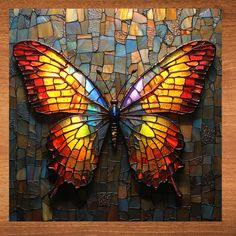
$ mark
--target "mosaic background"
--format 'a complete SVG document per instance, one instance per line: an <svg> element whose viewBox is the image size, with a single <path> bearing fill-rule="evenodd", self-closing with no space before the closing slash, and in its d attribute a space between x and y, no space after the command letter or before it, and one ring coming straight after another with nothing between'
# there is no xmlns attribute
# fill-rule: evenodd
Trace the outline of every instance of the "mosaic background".
<svg viewBox="0 0 236 236"><path fill-rule="evenodd" d="M106 92L104 85L96 72L97 68L102 71L102 75L113 93L121 87L133 69L137 70L127 87L144 71L178 46L196 39L204 39L213 42L217 48L215 61L208 74L199 107L192 115L170 117L178 122L185 139L185 148L181 155L186 167L175 174L175 179L183 195L182 199L178 198L170 185L162 184L159 189L155 191L140 184L135 181L129 167L124 141L119 137L118 151L113 152L109 136L105 142L98 167L91 184L78 190L67 184L63 185L54 199L50 200L47 194L55 180L55 175L47 170L47 166L50 160L49 154L45 146L50 126L57 121L59 117L45 116L35 113L28 104L23 81L12 55L10 58L10 220L144 220L179 220L183 221L194 220L221 220L221 68L221 11L217 9L122 9L15 9L10 11L10 56L14 44L19 41L28 39L43 42L60 51L96 83L100 90Z"/></svg>

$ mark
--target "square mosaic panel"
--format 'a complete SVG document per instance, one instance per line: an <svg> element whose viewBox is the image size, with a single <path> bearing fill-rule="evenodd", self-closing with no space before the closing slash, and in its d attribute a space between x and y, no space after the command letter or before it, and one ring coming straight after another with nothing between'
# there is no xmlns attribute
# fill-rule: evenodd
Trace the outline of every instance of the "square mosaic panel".
<svg viewBox="0 0 236 236"><path fill-rule="evenodd" d="M9 217L11 221L53 221L57 220L74 221L164 221L221 220L222 203L221 198L221 87L222 68L221 63L221 35L222 13L220 9L196 9L157 8L153 9L13 9L9 11L10 45L10 187L10 208ZM137 78L152 66L178 47L194 40L206 40L212 42L216 47L216 56L206 78L199 105L193 113L183 116L170 114L166 115L178 124L184 137L185 146L180 156L185 166L174 175L175 180L183 196L179 198L171 184L161 184L157 190L151 187L146 187L136 181L129 165L126 143L122 136L118 135L117 151L112 148L111 138L107 136L103 145L98 165L91 183L76 190L71 184L64 183L53 198L49 198L48 194L53 187L57 177L54 172L48 169L51 157L46 145L49 132L51 127L65 116L44 115L37 113L29 104L23 78L13 55L13 46L23 40L34 40L45 44L57 50L74 65L90 78L105 97L109 100L109 95L101 76L107 85L113 97L129 78L129 81L118 98L121 99ZM99 77L97 70L102 73Z"/></svg>

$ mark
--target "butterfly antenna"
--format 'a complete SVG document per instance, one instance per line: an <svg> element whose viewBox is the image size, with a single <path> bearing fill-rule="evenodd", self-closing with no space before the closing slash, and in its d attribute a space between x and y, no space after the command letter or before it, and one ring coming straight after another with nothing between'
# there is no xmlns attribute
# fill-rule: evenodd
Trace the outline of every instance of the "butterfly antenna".
<svg viewBox="0 0 236 236"><path fill-rule="evenodd" d="M134 69L131 73L128 78L120 89L116 96L116 100L117 100L120 94L124 87L125 87L132 77L132 76L137 70L138 69Z"/></svg>
<svg viewBox="0 0 236 236"><path fill-rule="evenodd" d="M98 70L96 70L97 74L99 75L103 82L111 98L112 101L113 99L113 98L111 94L110 89L109 89L107 84L103 78L102 76L102 72Z"/></svg>

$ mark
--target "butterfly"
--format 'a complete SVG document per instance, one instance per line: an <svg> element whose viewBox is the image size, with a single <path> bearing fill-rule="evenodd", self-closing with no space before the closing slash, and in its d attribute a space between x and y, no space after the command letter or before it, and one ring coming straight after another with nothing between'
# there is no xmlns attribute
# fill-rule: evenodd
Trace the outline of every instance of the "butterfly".
<svg viewBox="0 0 236 236"><path fill-rule="evenodd" d="M67 117L61 120L51 128L47 145L52 157L49 167L57 173L58 177L51 195L55 194L62 183L66 182L71 183L77 188L88 184L91 180L98 163L102 146L108 130L110 130L111 139L114 149L116 146L118 133L121 132L127 145L130 166L138 180L157 189L160 183L165 182L171 183L180 197L181 193L174 181L173 176L176 171L184 166L179 157L184 145L184 139L179 127L166 117L166 113L186 114L194 111L198 105L206 74L214 59L216 49L214 45L207 41L193 41L179 47L174 51L166 55L164 59L154 65L140 76L136 80L126 93L122 100L118 101L119 92L115 98L108 102L93 82L60 53L42 43L35 41L22 41L14 45L13 53L24 78L29 101L35 111L45 114L68 113ZM126 82L122 88L126 86Z"/></svg>

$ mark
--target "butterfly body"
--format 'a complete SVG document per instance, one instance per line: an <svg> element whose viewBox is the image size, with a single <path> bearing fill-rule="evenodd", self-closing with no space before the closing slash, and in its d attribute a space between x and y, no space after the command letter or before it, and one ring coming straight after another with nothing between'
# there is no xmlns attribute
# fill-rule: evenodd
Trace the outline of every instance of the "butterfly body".
<svg viewBox="0 0 236 236"><path fill-rule="evenodd" d="M119 124L120 114L120 110L118 106L118 101L116 99L112 99L111 102L111 104L109 110L109 116L111 127L111 131L112 145L115 149L117 145L117 139Z"/></svg>
<svg viewBox="0 0 236 236"><path fill-rule="evenodd" d="M173 179L174 173L184 165L179 158L180 152L184 147L184 138L178 126L162 114L171 113L182 115L194 112L199 102L206 74L214 59L215 53L215 46L207 41L193 41L181 46L169 54L161 61L142 74L137 79L126 93L119 105L117 99L113 99L108 103L94 83L57 51L39 42L33 41L21 41L14 46L14 55L23 74L30 103L36 111L45 114L68 113L67 117L61 120L52 127L49 136L47 146L52 155L52 159L49 167L58 173L58 178L52 195L56 193L59 186L65 182L71 183L77 188L88 184L92 177L100 156L101 149L110 125L112 144L116 149L118 130L122 133L127 145L129 162L138 180L157 189L160 183L165 182L171 183L180 197L181 194Z"/></svg>

